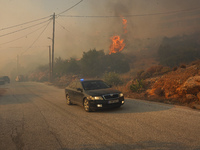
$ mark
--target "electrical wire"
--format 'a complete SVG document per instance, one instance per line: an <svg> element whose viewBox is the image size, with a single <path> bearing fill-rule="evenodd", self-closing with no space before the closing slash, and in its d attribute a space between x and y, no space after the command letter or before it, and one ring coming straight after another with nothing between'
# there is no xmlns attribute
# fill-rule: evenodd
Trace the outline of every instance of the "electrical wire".
<svg viewBox="0 0 200 150"><path fill-rule="evenodd" d="M4 34L0 35L0 37L3 37L8 35L13 34L17 32L19 32L25 30L29 28L31 28L38 25L42 24L49 21L51 19L46 20L48 21L41 22L37 24L32 25L22 29L11 32ZM0 31L5 30L16 27L31 23L41 20L51 17L52 20L52 15L47 17L46 17L35 20L34 20L20 24L12 26L6 28L0 29ZM59 15L64 13L70 10L82 2L84 0L80 0L79 2L67 9L55 16L58 18Z"/></svg>
<svg viewBox="0 0 200 150"><path fill-rule="evenodd" d="M197 8L193 8L182 10L173 11L165 12L156 13L146 14L141 14L131 15L133 14L129 15L123 15L123 17L138 17L149 16L162 15L173 14L177 13L186 12L195 11L200 9L200 7L195 7ZM119 16L114 15L112 16L81 16L65 15L60 15L60 17L72 17L76 18L74 17L79 18L113 18L122 17L121 15Z"/></svg>
<svg viewBox="0 0 200 150"><path fill-rule="evenodd" d="M58 14L58 16L59 16L64 13L70 10L82 2L84 0L80 0L79 2L69 8Z"/></svg>
<svg viewBox="0 0 200 150"><path fill-rule="evenodd" d="M52 19L47 19L49 20L45 21L32 25L22 29L11 32L1 35L0 36L1 37L5 36L18 32L31 28L44 23L48 22L48 21Z"/></svg>
<svg viewBox="0 0 200 150"><path fill-rule="evenodd" d="M26 52L31 48L33 47L33 46L44 32L50 23L51 21L51 19L44 29L35 40L25 51L20 54L22 55Z"/></svg>
<svg viewBox="0 0 200 150"><path fill-rule="evenodd" d="M46 26L46 23L45 25L27 34L18 38L12 40L4 43L1 43L0 45L8 44L9 43L14 42L28 36L29 35L36 32L37 31Z"/></svg>
<svg viewBox="0 0 200 150"><path fill-rule="evenodd" d="M13 28L27 24L35 22L41 20L51 17L49 16L47 17L46 17L34 20L20 24L8 27L0 29L0 31L5 30L12 28Z"/></svg>
<svg viewBox="0 0 200 150"><path fill-rule="evenodd" d="M71 32L68 30L62 25L57 21L56 22L61 28L62 26L62 29L66 30L67 32Z"/></svg>
<svg viewBox="0 0 200 150"><path fill-rule="evenodd" d="M70 31L65 28L67 27L65 27L57 21L56 22L60 27L61 28L67 32L68 33L70 33L70 38L71 37L73 37L76 38L80 36L78 35L77 34L73 32L73 35L72 32L70 32Z"/></svg>

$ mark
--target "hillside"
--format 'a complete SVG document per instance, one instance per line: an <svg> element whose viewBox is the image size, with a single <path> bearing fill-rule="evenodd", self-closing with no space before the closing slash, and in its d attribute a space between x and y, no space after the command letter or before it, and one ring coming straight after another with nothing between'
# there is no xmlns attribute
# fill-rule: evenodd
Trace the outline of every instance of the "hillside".
<svg viewBox="0 0 200 150"><path fill-rule="evenodd" d="M150 100L155 101L161 101L161 102L177 104L186 105L195 108L199 107L200 103L200 60L194 62L187 66L183 65L178 68L175 68L174 71L170 71L161 75L156 76L156 75L152 77L144 79L141 84L141 85L137 91L131 91L130 88L131 85L135 85L139 84L135 82L140 79L135 78L134 80L129 82L126 86L126 93L127 97L137 98Z"/></svg>

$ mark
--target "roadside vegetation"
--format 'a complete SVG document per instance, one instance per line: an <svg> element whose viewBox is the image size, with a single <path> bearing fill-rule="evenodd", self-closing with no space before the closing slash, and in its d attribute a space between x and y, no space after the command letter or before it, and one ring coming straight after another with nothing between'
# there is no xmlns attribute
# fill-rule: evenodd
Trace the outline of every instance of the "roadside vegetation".
<svg viewBox="0 0 200 150"><path fill-rule="evenodd" d="M54 75L52 75L56 78L60 78L64 76L74 76L82 78L102 78L103 76L107 79L111 79L113 84L119 84L120 80L117 74L121 74L126 73L130 71L130 67L129 62L125 55L121 53L112 54L110 55L106 55L103 50L96 51L98 50L94 49L92 50L87 51L89 52L84 52L81 59L69 58L71 59L64 59L60 57L59 57L55 59L54 70ZM48 64L44 66L39 66L33 73L29 75L29 80L36 81L48 81L49 68Z"/></svg>

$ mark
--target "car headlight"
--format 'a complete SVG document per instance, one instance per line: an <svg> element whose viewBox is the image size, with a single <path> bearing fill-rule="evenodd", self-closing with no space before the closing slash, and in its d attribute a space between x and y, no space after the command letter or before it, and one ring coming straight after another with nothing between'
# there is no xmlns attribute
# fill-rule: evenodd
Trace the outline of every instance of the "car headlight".
<svg viewBox="0 0 200 150"><path fill-rule="evenodd" d="M122 92L121 94L120 92L119 97L123 97L124 96Z"/></svg>
<svg viewBox="0 0 200 150"><path fill-rule="evenodd" d="M90 96L90 100L102 100L104 99L100 96Z"/></svg>

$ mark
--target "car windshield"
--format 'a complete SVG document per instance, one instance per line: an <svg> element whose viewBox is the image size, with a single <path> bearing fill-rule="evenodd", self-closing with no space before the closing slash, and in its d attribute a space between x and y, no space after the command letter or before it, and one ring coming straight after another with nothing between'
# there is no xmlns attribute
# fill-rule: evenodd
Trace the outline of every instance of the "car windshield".
<svg viewBox="0 0 200 150"><path fill-rule="evenodd" d="M101 89L110 88L105 82L101 81L86 81L82 82L82 83L84 90L92 90Z"/></svg>

